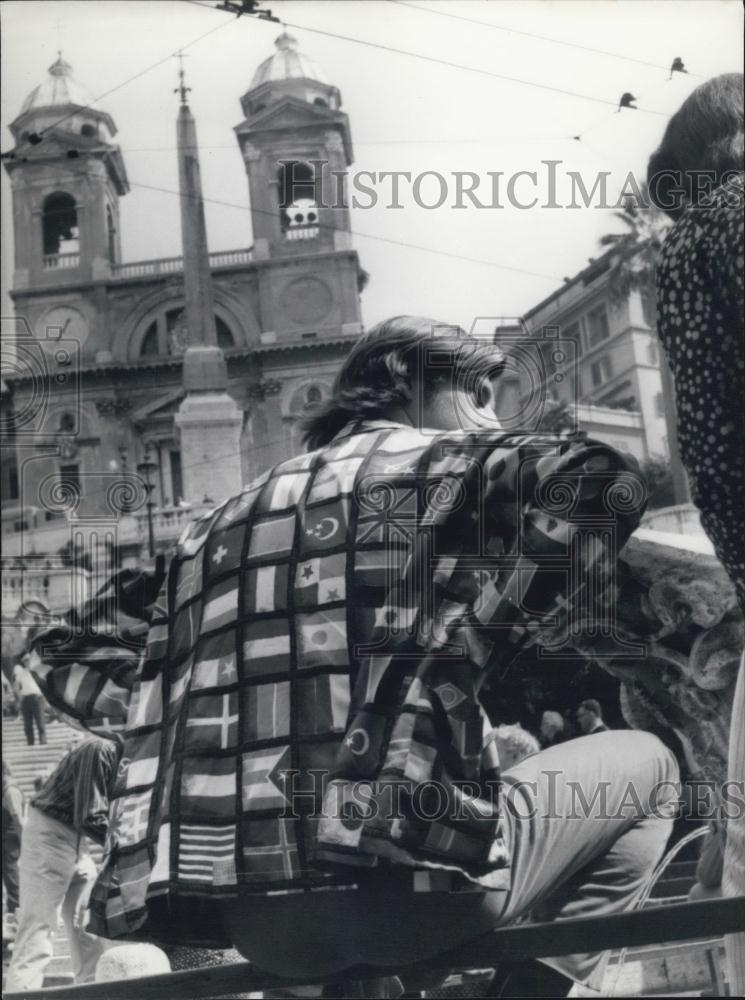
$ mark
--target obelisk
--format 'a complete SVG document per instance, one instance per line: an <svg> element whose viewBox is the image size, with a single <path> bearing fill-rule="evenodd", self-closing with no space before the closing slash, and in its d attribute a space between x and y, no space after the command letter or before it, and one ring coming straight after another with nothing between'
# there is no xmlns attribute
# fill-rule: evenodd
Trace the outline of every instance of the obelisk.
<svg viewBox="0 0 745 1000"><path fill-rule="evenodd" d="M240 445L242 412L227 391L227 368L225 358L217 342L195 121L188 105L182 60L178 92L181 100L177 124L186 325L187 330L186 347L183 359L183 385L186 394L175 417L180 439L184 496L187 501L199 503L206 497L217 502L239 491L242 484Z"/></svg>

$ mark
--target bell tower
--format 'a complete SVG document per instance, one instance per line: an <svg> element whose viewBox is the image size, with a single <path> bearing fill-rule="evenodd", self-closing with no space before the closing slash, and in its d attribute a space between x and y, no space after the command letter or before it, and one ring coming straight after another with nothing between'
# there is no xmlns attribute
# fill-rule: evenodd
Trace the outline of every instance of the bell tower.
<svg viewBox="0 0 745 1000"><path fill-rule="evenodd" d="M14 290L37 289L109 278L112 266L120 262L119 200L129 189L123 158L113 140L117 130L110 115L93 107L93 100L72 76L72 68L59 54L44 81L28 95L17 118L9 125L16 144L4 160L12 190L15 254Z"/></svg>
<svg viewBox="0 0 745 1000"><path fill-rule="evenodd" d="M235 129L248 176L254 237L254 259L282 258L351 249L349 213L346 205L346 172L353 159L348 117L341 109L340 90L327 82L321 70L299 50L295 38L285 32L276 39L274 54L259 66L248 90L241 100L245 121Z"/></svg>

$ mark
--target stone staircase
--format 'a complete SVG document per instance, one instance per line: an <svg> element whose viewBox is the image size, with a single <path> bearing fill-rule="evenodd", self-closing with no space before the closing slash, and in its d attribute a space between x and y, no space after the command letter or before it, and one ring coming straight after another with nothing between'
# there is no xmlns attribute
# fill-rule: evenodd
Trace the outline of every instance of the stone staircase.
<svg viewBox="0 0 745 1000"><path fill-rule="evenodd" d="M13 781L23 792L27 802L34 795L33 782L38 775L45 775L56 766L69 748L84 738L84 734L63 722L47 722L47 744L27 746L21 718L4 718L2 728L2 756L11 769L13 776Z"/></svg>

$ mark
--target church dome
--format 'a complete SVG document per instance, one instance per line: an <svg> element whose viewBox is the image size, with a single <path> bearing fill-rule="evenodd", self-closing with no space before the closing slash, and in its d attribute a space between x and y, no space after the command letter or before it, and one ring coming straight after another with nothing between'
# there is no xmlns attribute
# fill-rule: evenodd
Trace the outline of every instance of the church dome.
<svg viewBox="0 0 745 1000"><path fill-rule="evenodd" d="M93 97L72 77L72 67L62 57L61 52L57 60L48 70L48 75L42 83L32 90L23 103L21 114L32 111L54 107L73 106L84 108L93 103Z"/></svg>
<svg viewBox="0 0 745 1000"><path fill-rule="evenodd" d="M328 80L315 63L298 50L297 40L287 32L283 32L275 41L276 50L273 55L260 64L253 77L250 89L254 89L265 83L276 82L293 79L308 79L328 85Z"/></svg>

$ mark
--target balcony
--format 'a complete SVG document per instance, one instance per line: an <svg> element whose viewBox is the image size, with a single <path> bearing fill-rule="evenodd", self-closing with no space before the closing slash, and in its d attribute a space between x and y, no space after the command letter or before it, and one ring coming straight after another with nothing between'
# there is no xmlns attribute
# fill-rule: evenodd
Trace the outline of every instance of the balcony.
<svg viewBox="0 0 745 1000"><path fill-rule="evenodd" d="M67 269L78 268L80 261L80 257L79 253L65 253L61 254L45 255L42 258L42 266L44 271Z"/></svg>
<svg viewBox="0 0 745 1000"><path fill-rule="evenodd" d="M183 271L183 256L157 259L114 265L112 269L112 279L117 280L127 280L137 278L179 273ZM246 248L237 250L209 253L209 266L214 269L224 267L245 265L251 263L253 259L253 248Z"/></svg>
<svg viewBox="0 0 745 1000"><path fill-rule="evenodd" d="M52 615L61 614L74 605L84 602L91 594L91 573L79 566L65 565L58 559L27 559L6 560L2 574L2 602L3 614L6 619L18 618L23 609L37 613L43 608Z"/></svg>
<svg viewBox="0 0 745 1000"><path fill-rule="evenodd" d="M318 237L319 233L319 227L315 225L301 225L288 228L285 233L285 238L289 241L307 240Z"/></svg>

